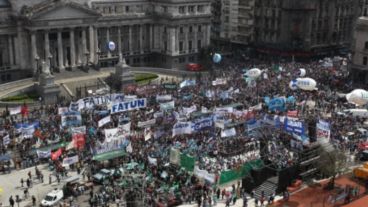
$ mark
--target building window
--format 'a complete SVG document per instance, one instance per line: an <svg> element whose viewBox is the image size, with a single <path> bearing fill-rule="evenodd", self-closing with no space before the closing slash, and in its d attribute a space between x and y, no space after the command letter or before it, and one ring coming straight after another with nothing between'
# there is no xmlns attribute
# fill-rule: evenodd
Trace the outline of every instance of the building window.
<svg viewBox="0 0 368 207"><path fill-rule="evenodd" d="M204 11L204 6L202 5L198 5L197 10L199 13L205 12Z"/></svg>
<svg viewBox="0 0 368 207"><path fill-rule="evenodd" d="M184 14L185 12L185 7L184 6L180 6L179 8L179 12L180 14Z"/></svg>
<svg viewBox="0 0 368 207"><path fill-rule="evenodd" d="M188 9L189 14L190 13L194 13L194 11L195 7L193 6L189 6Z"/></svg>
<svg viewBox="0 0 368 207"><path fill-rule="evenodd" d="M164 27L164 32L166 35L167 31L167 27Z"/></svg>
<svg viewBox="0 0 368 207"><path fill-rule="evenodd" d="M193 27L191 26L189 26L189 32L192 33L193 31Z"/></svg>
<svg viewBox="0 0 368 207"><path fill-rule="evenodd" d="M197 43L197 48L200 49L202 48L201 40L198 40Z"/></svg>
<svg viewBox="0 0 368 207"><path fill-rule="evenodd" d="M183 42L181 40L179 43L179 51L183 51Z"/></svg>
<svg viewBox="0 0 368 207"><path fill-rule="evenodd" d="M199 32L203 31L200 29L202 29L201 25L198 25L198 32Z"/></svg>
<svg viewBox="0 0 368 207"><path fill-rule="evenodd" d="M184 27L180 27L180 34L183 34L184 33L183 28Z"/></svg>
<svg viewBox="0 0 368 207"><path fill-rule="evenodd" d="M125 12L128 13L129 11L129 6L125 6Z"/></svg>
<svg viewBox="0 0 368 207"><path fill-rule="evenodd" d="M164 50L167 51L167 41L164 41Z"/></svg>
<svg viewBox="0 0 368 207"><path fill-rule="evenodd" d="M194 56L190 56L188 59L189 62L194 62L195 60Z"/></svg>
<svg viewBox="0 0 368 207"><path fill-rule="evenodd" d="M192 41L190 41L192 40L188 41L188 48L190 52L192 49Z"/></svg>
<svg viewBox="0 0 368 207"><path fill-rule="evenodd" d="M366 66L368 62L368 58L366 57L367 56L363 57L363 65Z"/></svg>
<svg viewBox="0 0 368 207"><path fill-rule="evenodd" d="M185 61L185 57L181 57L180 59L179 57L179 63L184 63Z"/></svg>
<svg viewBox="0 0 368 207"><path fill-rule="evenodd" d="M162 6L162 9L165 14L166 12L167 14L168 10L167 6Z"/></svg>
<svg viewBox="0 0 368 207"><path fill-rule="evenodd" d="M363 48L368 49L368 41L366 42L365 43L365 47Z"/></svg>

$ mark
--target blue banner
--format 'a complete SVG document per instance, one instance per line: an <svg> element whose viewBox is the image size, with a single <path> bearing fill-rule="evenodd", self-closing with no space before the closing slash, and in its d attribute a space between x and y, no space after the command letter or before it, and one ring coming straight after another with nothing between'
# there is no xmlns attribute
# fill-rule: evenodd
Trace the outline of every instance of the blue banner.
<svg viewBox="0 0 368 207"><path fill-rule="evenodd" d="M81 113L77 111L68 111L70 112L65 112L61 117L61 126L63 127L80 126L82 123Z"/></svg>
<svg viewBox="0 0 368 207"><path fill-rule="evenodd" d="M284 98L274 98L270 100L268 104L268 107L270 111L279 111L283 112L286 111L285 102Z"/></svg>
<svg viewBox="0 0 368 207"><path fill-rule="evenodd" d="M251 131L260 127L260 123L255 119L252 119L246 122L247 124L248 133Z"/></svg>
<svg viewBox="0 0 368 207"><path fill-rule="evenodd" d="M303 122L298 120L288 119L290 118L285 118L284 125L284 130L289 133L295 134L301 136L303 136L305 132L305 130Z"/></svg>
<svg viewBox="0 0 368 207"><path fill-rule="evenodd" d="M40 123L39 121L35 121L31 123L17 123L15 126L16 129L26 128L30 128L28 127L33 126L35 129L40 127Z"/></svg>
<svg viewBox="0 0 368 207"><path fill-rule="evenodd" d="M195 132L197 132L204 128L208 127L212 127L214 123L213 118L214 117L207 117L205 118L199 119L193 122L192 126L192 130Z"/></svg>

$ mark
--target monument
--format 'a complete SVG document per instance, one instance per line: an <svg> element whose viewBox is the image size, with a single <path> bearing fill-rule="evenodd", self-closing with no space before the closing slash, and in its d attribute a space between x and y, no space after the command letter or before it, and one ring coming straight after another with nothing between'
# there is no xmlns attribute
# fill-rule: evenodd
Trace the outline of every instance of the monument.
<svg viewBox="0 0 368 207"><path fill-rule="evenodd" d="M124 58L123 59L121 52L119 55L119 61L117 65L115 67L115 76L120 82L120 83L122 87L130 85L135 84L135 80L134 75L131 71L131 70L130 66L127 65Z"/></svg>
<svg viewBox="0 0 368 207"><path fill-rule="evenodd" d="M57 103L57 98L60 92L59 86L55 84L55 77L51 74L50 70L50 66L44 61L42 63L42 70L40 75L39 76L39 83L37 89L43 100L44 104L52 104Z"/></svg>

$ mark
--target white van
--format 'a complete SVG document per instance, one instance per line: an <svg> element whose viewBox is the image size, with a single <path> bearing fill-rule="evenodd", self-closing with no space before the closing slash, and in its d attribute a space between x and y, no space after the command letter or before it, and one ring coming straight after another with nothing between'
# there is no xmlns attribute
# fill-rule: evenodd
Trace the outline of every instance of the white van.
<svg viewBox="0 0 368 207"><path fill-rule="evenodd" d="M368 110L366 109L347 109L343 111L344 113L344 114L348 115L352 115L354 117L364 118L368 118Z"/></svg>

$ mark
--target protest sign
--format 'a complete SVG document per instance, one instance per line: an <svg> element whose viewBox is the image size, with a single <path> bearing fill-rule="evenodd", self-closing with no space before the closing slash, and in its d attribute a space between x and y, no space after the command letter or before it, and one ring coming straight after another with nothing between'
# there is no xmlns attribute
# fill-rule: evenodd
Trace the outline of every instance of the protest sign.
<svg viewBox="0 0 368 207"><path fill-rule="evenodd" d="M22 113L21 112L21 108L23 107L19 106L18 107L10 108L9 111L10 115L14 115Z"/></svg>
<svg viewBox="0 0 368 207"><path fill-rule="evenodd" d="M105 142L110 142L114 140L119 140L123 139L128 136L128 133L122 128L124 127L117 127L119 128L107 129L103 130L105 131Z"/></svg>
<svg viewBox="0 0 368 207"><path fill-rule="evenodd" d="M155 124L156 123L156 119L152 119L144 122L138 122L138 127L140 128L144 128L149 127Z"/></svg>
<svg viewBox="0 0 368 207"><path fill-rule="evenodd" d="M172 135L173 136L184 134L191 134L192 132L192 122L179 122L177 123L173 126Z"/></svg>
<svg viewBox="0 0 368 207"><path fill-rule="evenodd" d="M58 107L58 115L62 115L67 112L69 112L69 108L67 107Z"/></svg>
<svg viewBox="0 0 368 207"><path fill-rule="evenodd" d="M160 104L160 108L163 112L164 111L170 110L175 108L175 102L173 101L169 101L171 102L161 103Z"/></svg>
<svg viewBox="0 0 368 207"><path fill-rule="evenodd" d="M214 81L212 81L212 85L214 86L221 85L225 85L227 83L226 79L218 78Z"/></svg>
<svg viewBox="0 0 368 207"><path fill-rule="evenodd" d="M211 183L215 183L215 174L210 174L208 171L204 170L200 170L198 166L195 166L194 169L193 174L200 178L205 180Z"/></svg>
<svg viewBox="0 0 368 207"><path fill-rule="evenodd" d="M36 151L37 153L38 158L50 158L51 156L51 150L44 151L38 150Z"/></svg>
<svg viewBox="0 0 368 207"><path fill-rule="evenodd" d="M106 124L110 122L111 122L111 116L110 115L103 118L98 121L98 127L101 127Z"/></svg>
<svg viewBox="0 0 368 207"><path fill-rule="evenodd" d="M165 83L164 85L163 83L163 88L171 90L173 90L177 89L177 85L174 83Z"/></svg>
<svg viewBox="0 0 368 207"><path fill-rule="evenodd" d="M231 137L236 135L236 131L235 128L229 128L231 129L226 129L221 131L221 137L225 138L226 137Z"/></svg>
<svg viewBox="0 0 368 207"><path fill-rule="evenodd" d="M74 155L76 156L68 157L64 158L62 164L63 167L68 166L75 163L79 162L79 158L78 155Z"/></svg>
<svg viewBox="0 0 368 207"><path fill-rule="evenodd" d="M188 86L192 86L196 85L196 81L194 80L184 80L184 81L180 83L180 88L187 87Z"/></svg>
<svg viewBox="0 0 368 207"><path fill-rule="evenodd" d="M108 94L104 95L89 97L85 97L87 98L80 99L76 102L72 102L70 105L70 110L77 111L79 111L85 109L92 109L96 106L102 105L106 105L111 103L120 102L124 100L124 95L120 94Z"/></svg>
<svg viewBox="0 0 368 207"><path fill-rule="evenodd" d="M3 140L3 145L5 146L9 145L11 141L10 138L9 134L8 134L2 138Z"/></svg>
<svg viewBox="0 0 368 207"><path fill-rule="evenodd" d="M327 122L323 120L319 120L316 125L317 131L316 130L317 139L323 139L321 138L328 139L329 141L331 132L330 126L330 123Z"/></svg>
<svg viewBox="0 0 368 207"><path fill-rule="evenodd" d="M172 95L156 95L156 101L159 102L163 102L172 100Z"/></svg>
<svg viewBox="0 0 368 207"><path fill-rule="evenodd" d="M70 111L62 114L61 119L61 126L64 127L68 127L77 126L81 125L82 121L82 118L80 112L76 111Z"/></svg>
<svg viewBox="0 0 368 207"><path fill-rule="evenodd" d="M111 114L116 113L133 110L137 109L144 108L147 106L147 102L146 98L140 98L142 99L137 99L129 101L119 102L121 103L113 104L111 107Z"/></svg>
<svg viewBox="0 0 368 207"><path fill-rule="evenodd" d="M282 112L286 110L285 103L285 102L284 98L274 98L272 99L271 99L267 105L269 110L272 111L280 111Z"/></svg>
<svg viewBox="0 0 368 207"><path fill-rule="evenodd" d="M85 142L86 126L82 126L80 127L72 127L71 130L72 134L72 138L74 145L75 148L81 150L84 148Z"/></svg>
<svg viewBox="0 0 368 207"><path fill-rule="evenodd" d="M197 132L204 128L208 127L212 127L214 123L213 117L205 117L207 118L203 118L193 121L192 126L192 130L193 132Z"/></svg>
<svg viewBox="0 0 368 207"><path fill-rule="evenodd" d="M298 135L304 135L305 130L304 127L303 122L298 120L289 118L285 118L284 125L284 130L287 132L292 133Z"/></svg>

